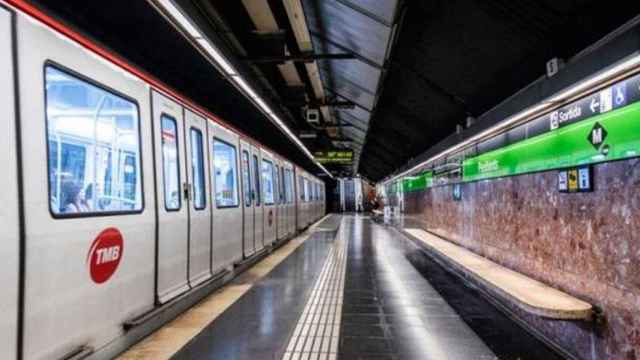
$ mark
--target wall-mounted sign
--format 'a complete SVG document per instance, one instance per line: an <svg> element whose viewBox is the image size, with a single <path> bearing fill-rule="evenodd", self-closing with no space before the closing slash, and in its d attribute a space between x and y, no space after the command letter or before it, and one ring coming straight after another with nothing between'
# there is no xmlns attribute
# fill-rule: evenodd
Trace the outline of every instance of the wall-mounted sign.
<svg viewBox="0 0 640 360"><path fill-rule="evenodd" d="M568 172L568 191L571 192L576 192L578 189L578 173L577 169L569 169Z"/></svg>
<svg viewBox="0 0 640 360"><path fill-rule="evenodd" d="M453 197L454 201L461 201L462 199L462 189L460 184L454 184L453 187Z"/></svg>
<svg viewBox="0 0 640 360"><path fill-rule="evenodd" d="M569 169L559 170L558 175L558 191L563 193L586 192L593 191L593 185L592 168L588 165Z"/></svg>
<svg viewBox="0 0 640 360"><path fill-rule="evenodd" d="M578 168L578 187L579 191L584 192L589 192L593 190L592 183L592 170L591 166L586 166Z"/></svg>
<svg viewBox="0 0 640 360"><path fill-rule="evenodd" d="M351 164L353 161L353 150L330 150L328 151L318 151L314 153L314 156L317 161L324 164L326 163L339 164Z"/></svg>
<svg viewBox="0 0 640 360"><path fill-rule="evenodd" d="M526 127L526 136L521 140L506 142L497 147L489 146L487 151L480 151L484 143L477 145L478 155L466 157L463 162L463 182L472 181L561 168L636 157L640 155L640 122L636 120L640 115L640 75L636 75L595 93L575 101L548 114L540 116L521 126ZM494 139L508 139L502 133ZM492 145L493 138L485 141L488 145Z"/></svg>
<svg viewBox="0 0 640 360"><path fill-rule="evenodd" d="M568 172L565 170L560 170L558 173L558 191L563 192L567 192L568 190Z"/></svg>

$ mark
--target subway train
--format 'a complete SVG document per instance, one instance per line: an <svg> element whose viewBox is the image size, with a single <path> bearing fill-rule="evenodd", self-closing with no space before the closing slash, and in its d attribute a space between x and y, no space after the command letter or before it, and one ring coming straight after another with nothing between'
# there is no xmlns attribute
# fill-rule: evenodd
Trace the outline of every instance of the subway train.
<svg viewBox="0 0 640 360"><path fill-rule="evenodd" d="M124 324L187 296L236 266L260 257L266 250L291 237L325 215L325 187L323 181L230 126L187 99L51 17L21 1L0 1L0 115L3 127L0 133L0 157L3 164L0 221L3 230L0 248L0 359L63 359L89 350L95 352L128 335Z"/></svg>

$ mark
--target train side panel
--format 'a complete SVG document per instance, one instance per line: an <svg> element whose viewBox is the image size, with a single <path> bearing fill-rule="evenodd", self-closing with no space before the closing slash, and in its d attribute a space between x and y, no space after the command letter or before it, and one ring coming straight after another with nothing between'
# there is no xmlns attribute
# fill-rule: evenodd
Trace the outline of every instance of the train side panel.
<svg viewBox="0 0 640 360"><path fill-rule="evenodd" d="M0 118L2 118L0 134L0 164L3 164L3 170L0 179L0 185L3 190L0 194L0 201L3 205L0 209L0 253L2 257L0 264L0 283L3 289L0 293L0 358L5 359L16 358L16 353L18 281L19 235L17 166L15 134L16 136L16 127L14 103L14 78L12 43L11 14L0 6Z"/></svg>
<svg viewBox="0 0 640 360"><path fill-rule="evenodd" d="M26 225L24 344L24 359L60 358L85 345L98 349L123 334L122 323L152 308L154 304L154 231L153 168L148 86L56 33L20 14L17 19L20 90L21 131L24 176Z"/></svg>

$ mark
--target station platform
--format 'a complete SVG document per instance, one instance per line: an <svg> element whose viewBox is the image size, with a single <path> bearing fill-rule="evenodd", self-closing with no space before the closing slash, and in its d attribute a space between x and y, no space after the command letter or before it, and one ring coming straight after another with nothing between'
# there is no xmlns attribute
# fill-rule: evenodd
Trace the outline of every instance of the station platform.
<svg viewBox="0 0 640 360"><path fill-rule="evenodd" d="M349 214L329 216L255 265L226 286L210 295L200 303L121 355L122 359L340 359L555 359L561 357L514 323L475 292L426 256L423 250L394 228L375 223L369 216Z"/></svg>

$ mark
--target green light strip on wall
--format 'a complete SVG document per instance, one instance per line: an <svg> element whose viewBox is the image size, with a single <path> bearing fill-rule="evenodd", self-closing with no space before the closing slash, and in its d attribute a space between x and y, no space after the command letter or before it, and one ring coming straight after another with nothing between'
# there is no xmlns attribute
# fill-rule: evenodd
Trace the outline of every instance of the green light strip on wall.
<svg viewBox="0 0 640 360"><path fill-rule="evenodd" d="M623 159L638 156L640 152L640 102L572 124L552 131L463 161L463 181L465 182L560 168Z"/></svg>

